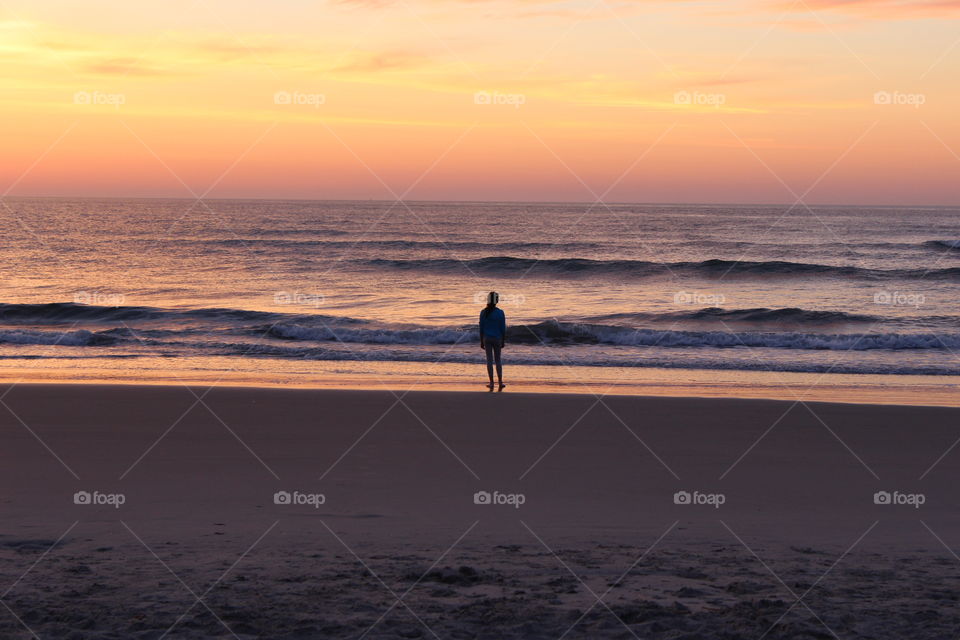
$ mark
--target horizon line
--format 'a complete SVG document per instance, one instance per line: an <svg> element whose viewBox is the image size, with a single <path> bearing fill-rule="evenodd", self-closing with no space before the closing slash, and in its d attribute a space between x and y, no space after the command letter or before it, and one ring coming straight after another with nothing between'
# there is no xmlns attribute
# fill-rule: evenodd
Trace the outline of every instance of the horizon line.
<svg viewBox="0 0 960 640"><path fill-rule="evenodd" d="M179 200L195 202L226 201L346 203L376 203L391 204L403 202L421 204L469 204L484 205L507 204L542 205L585 205L598 207L609 206L690 206L779 207L783 206L800 208L807 207L853 208L905 208L909 209L932 208L960 208L960 203L954 204L874 204L870 203L850 204L825 203L775 202L693 202L671 201L602 201L501 200L416 199L340 198L245 197L231 197L203 198L176 196L56 195L0 195L0 201L22 199L81 200Z"/></svg>

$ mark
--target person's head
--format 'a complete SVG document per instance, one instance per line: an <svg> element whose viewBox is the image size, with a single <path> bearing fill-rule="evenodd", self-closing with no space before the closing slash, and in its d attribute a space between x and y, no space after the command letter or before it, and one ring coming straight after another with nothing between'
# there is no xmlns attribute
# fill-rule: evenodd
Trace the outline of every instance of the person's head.
<svg viewBox="0 0 960 640"><path fill-rule="evenodd" d="M499 293L492 291L487 294L487 304L482 313L483 317L487 317L487 316L496 306L499 300Z"/></svg>

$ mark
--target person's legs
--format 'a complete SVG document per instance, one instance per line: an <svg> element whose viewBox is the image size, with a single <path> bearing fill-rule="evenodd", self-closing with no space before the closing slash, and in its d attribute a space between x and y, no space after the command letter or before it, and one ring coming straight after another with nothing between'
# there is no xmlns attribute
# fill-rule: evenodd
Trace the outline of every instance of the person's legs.
<svg viewBox="0 0 960 640"><path fill-rule="evenodd" d="M503 376L502 374L501 351L502 344L498 341L494 344L493 353L495 360L498 382L502 385ZM491 384L492 382L492 373L491 371L490 376ZM489 356L487 361L489 362ZM489 369L489 364L488 365L488 371Z"/></svg>
<svg viewBox="0 0 960 640"><path fill-rule="evenodd" d="M487 367L487 371L491 388L493 384L493 373L494 347L493 340L487 339L485 342L485 347ZM496 357L498 364L498 371L499 369L499 349L497 349Z"/></svg>

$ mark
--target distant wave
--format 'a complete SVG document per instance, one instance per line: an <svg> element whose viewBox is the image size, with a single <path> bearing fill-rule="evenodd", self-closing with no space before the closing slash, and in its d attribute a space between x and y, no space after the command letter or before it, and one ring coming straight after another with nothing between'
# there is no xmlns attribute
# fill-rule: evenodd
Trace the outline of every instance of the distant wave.
<svg viewBox="0 0 960 640"><path fill-rule="evenodd" d="M465 260L445 258L433 259L373 259L360 262L378 268L439 271L444 272L490 272L504 274L544 273L557 276L584 275L619 275L631 277L642 277L669 274L687 274L707 276L717 276L726 274L754 276L799 276L818 275L855 277L875 279L903 278L960 279L960 268L883 270L858 267L777 261L742 261L713 259L697 262L656 262L633 260L597 260L577 258L543 259L502 256Z"/></svg>
<svg viewBox="0 0 960 640"><path fill-rule="evenodd" d="M924 246L939 249L960 250L960 240L932 240L924 243Z"/></svg>
<svg viewBox="0 0 960 640"><path fill-rule="evenodd" d="M146 319L159 311L148 307L107 307L69 303L10 304L4 302L0 307L0 322L6 323L57 322L68 322L88 320L93 321L109 317L119 322L121 321Z"/></svg>
<svg viewBox="0 0 960 640"><path fill-rule="evenodd" d="M269 334L279 339L349 342L373 344L454 344L470 338L479 339L478 333L456 328L379 329L358 329L326 326L322 327L313 327L279 324L269 328Z"/></svg>
<svg viewBox="0 0 960 640"><path fill-rule="evenodd" d="M47 331L15 330L0 330L0 344L33 345L55 345L76 347L112 345L116 343L117 339L111 336L86 330L79 330L63 332Z"/></svg>
<svg viewBox="0 0 960 640"><path fill-rule="evenodd" d="M772 309L768 308L728 309L712 307L689 311L655 313L645 312L609 314L585 318L594 321L615 321L682 322L686 321L707 322L711 321L737 323L768 324L830 325L850 323L874 323L883 321L883 317L837 311L826 311L791 308Z"/></svg>
<svg viewBox="0 0 960 640"><path fill-rule="evenodd" d="M453 241L431 240L427 241L407 240L361 239L354 240L281 239L249 238L233 238L209 240L190 240L200 244L229 247L262 246L297 249L306 247L359 249L364 248L375 249L379 248L400 249L474 250L479 251L490 250L511 251L564 250L570 251L581 250L594 250L604 246L597 243L587 242L569 242L561 243L539 242L508 242L496 243L469 241Z"/></svg>
<svg viewBox="0 0 960 640"><path fill-rule="evenodd" d="M355 232L349 230L329 228L312 228L308 229L300 228L271 228L267 227L256 231L260 235L272 235L276 236L291 235L313 235L336 236L345 236Z"/></svg>
<svg viewBox="0 0 960 640"><path fill-rule="evenodd" d="M301 313L283 313L230 308L169 309L140 306L125 306L113 307L68 303L6 304L0 303L0 324L49 324L85 322L110 324L168 320L174 323L184 320L226 321L240 323L261 323L300 322L323 326L334 325L368 325L369 321L351 317ZM694 321L720 321L727 322L820 324L861 323L883 321L882 317L834 311L824 311L793 308L772 309L766 308L728 309L712 307L687 311L665 312L627 312L584 317L585 321L644 321L659 322ZM279 335L285 328L272 332L283 338L297 338L297 335ZM947 319L960 321L960 317ZM370 336L377 330L370 329ZM935 317L931 320L945 320Z"/></svg>
<svg viewBox="0 0 960 640"><path fill-rule="evenodd" d="M192 319L196 320L269 321L287 317L294 317L299 314L284 314L240 309L222 308L172 309L138 306L121 306L115 307L67 303L9 304L0 303L0 323L10 324L45 323L101 322L106 323L121 323L140 321Z"/></svg>
<svg viewBox="0 0 960 640"><path fill-rule="evenodd" d="M429 236L429 240L369 238L359 232L354 239L345 238L351 233L341 232L336 234L329 232L288 231L269 234L265 232L254 236L219 238L182 238L180 243L202 245L206 247L228 247L290 249L318 248L323 249L362 249L439 250L498 252L564 251L569 252L625 248L614 241L602 242L486 242L467 240L445 239ZM918 244L909 242L793 242L787 246L791 251L806 250L830 254L836 250L903 250L918 249ZM747 240L705 240L698 241L697 247L703 251L739 252L782 250L785 245L775 242L754 242ZM944 249L960 249L960 241L944 240L933 240L921 243L922 247ZM657 247L688 248L690 243L684 240L660 241Z"/></svg>

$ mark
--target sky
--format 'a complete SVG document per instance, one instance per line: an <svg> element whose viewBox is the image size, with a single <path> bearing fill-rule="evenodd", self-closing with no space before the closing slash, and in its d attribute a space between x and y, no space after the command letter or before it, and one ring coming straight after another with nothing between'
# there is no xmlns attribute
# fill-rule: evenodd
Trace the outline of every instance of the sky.
<svg viewBox="0 0 960 640"><path fill-rule="evenodd" d="M461 200L960 205L960 0L631 0L550 1L546 0L286 0L278 4L243 0L169 0L162 3L58 0L5 0L0 6L0 134L0 194L130 197Z"/></svg>

